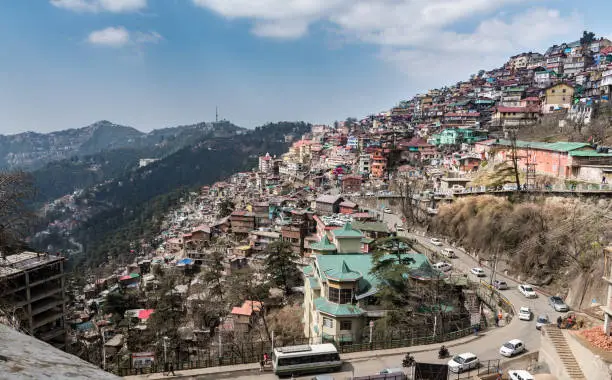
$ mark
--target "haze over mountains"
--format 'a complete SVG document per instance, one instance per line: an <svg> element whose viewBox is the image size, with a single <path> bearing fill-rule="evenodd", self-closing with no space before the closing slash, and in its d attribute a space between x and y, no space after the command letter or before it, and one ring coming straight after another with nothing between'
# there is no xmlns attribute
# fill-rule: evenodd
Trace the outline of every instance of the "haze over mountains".
<svg viewBox="0 0 612 380"><path fill-rule="evenodd" d="M44 133L28 132L11 135L0 135L0 169L14 169L33 170L38 169L51 162L78 157L82 157L116 149L126 148L143 150L142 154L152 154L154 158L171 152L208 135L221 136L238 131L245 130L226 121L215 123L200 122L195 124L154 130L146 134L134 128L113 123L109 121L103 120L82 128L65 130L43 134Z"/></svg>

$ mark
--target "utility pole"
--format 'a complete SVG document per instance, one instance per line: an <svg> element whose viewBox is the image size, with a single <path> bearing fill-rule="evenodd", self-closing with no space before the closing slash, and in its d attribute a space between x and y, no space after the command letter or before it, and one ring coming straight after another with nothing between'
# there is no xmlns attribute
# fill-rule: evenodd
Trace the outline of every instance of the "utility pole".
<svg viewBox="0 0 612 380"><path fill-rule="evenodd" d="M218 123L218 106L216 106L215 117L215 122Z"/></svg>
<svg viewBox="0 0 612 380"><path fill-rule="evenodd" d="M106 370L106 359L105 342L106 344L105 335L105 328L103 328L101 329L102 341L102 366L103 370Z"/></svg>
<svg viewBox="0 0 612 380"><path fill-rule="evenodd" d="M499 252L499 248L496 248L494 255L494 260L491 272L490 281L490 285L493 286L493 282L495 279L496 270L498 259Z"/></svg>

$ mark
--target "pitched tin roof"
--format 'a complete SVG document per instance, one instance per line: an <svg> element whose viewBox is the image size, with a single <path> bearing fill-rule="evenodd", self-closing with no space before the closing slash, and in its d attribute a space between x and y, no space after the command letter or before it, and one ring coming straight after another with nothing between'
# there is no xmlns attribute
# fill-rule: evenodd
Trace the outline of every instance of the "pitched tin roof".
<svg viewBox="0 0 612 380"><path fill-rule="evenodd" d="M382 222L355 222L354 221L353 226L356 230L365 231L371 231L375 232L388 233L389 231L387 224Z"/></svg>
<svg viewBox="0 0 612 380"><path fill-rule="evenodd" d="M362 233L352 228L351 222L347 222L342 229L337 229L332 232L336 238L344 238L357 237L361 238L362 237Z"/></svg>
<svg viewBox="0 0 612 380"><path fill-rule="evenodd" d="M339 317L340 316L360 316L365 312L356 305L348 304L338 304L330 302L322 297L315 299L314 302L315 308L319 311L328 314Z"/></svg>
<svg viewBox="0 0 612 380"><path fill-rule="evenodd" d="M314 250L321 251L334 251L336 250L336 246L330 242L326 234L319 242L318 242L310 244L310 248Z"/></svg>
<svg viewBox="0 0 612 380"><path fill-rule="evenodd" d="M516 143L517 147L522 148L527 148L527 147L535 149L555 151L562 152L567 152L579 149L590 146L590 143L570 142L558 142L552 143L538 142L517 140ZM508 140L501 139L495 143L498 145L510 146L512 141Z"/></svg>

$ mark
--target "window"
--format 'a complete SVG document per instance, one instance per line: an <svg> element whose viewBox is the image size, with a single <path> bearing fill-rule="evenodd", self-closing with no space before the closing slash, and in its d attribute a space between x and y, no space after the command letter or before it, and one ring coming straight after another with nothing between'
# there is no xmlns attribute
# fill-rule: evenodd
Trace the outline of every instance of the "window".
<svg viewBox="0 0 612 380"><path fill-rule="evenodd" d="M340 326L340 330L352 330L352 321L341 321Z"/></svg>
<svg viewBox="0 0 612 380"><path fill-rule="evenodd" d="M340 304L347 304L352 302L352 289L341 289L340 292Z"/></svg>
<svg viewBox="0 0 612 380"><path fill-rule="evenodd" d="M333 319L325 317L323 317L323 325L324 327L333 328Z"/></svg>
<svg viewBox="0 0 612 380"><path fill-rule="evenodd" d="M554 94L555 92L554 88L553 90L552 88L551 93Z"/></svg>
<svg viewBox="0 0 612 380"><path fill-rule="evenodd" d="M566 89L564 89L563 88L562 93L566 93Z"/></svg>
<svg viewBox="0 0 612 380"><path fill-rule="evenodd" d="M330 302L339 303L340 303L340 290L336 288L329 287L328 290L328 299Z"/></svg>

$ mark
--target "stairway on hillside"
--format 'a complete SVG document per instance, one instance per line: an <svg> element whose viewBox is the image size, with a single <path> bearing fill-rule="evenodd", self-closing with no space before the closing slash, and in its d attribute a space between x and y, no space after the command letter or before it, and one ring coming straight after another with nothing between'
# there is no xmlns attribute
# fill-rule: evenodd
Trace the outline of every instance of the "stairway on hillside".
<svg viewBox="0 0 612 380"><path fill-rule="evenodd" d="M547 336L548 336L554 346L556 351L564 366L566 372L571 379L586 379L570 348L562 331L562 330L553 325L543 327Z"/></svg>

